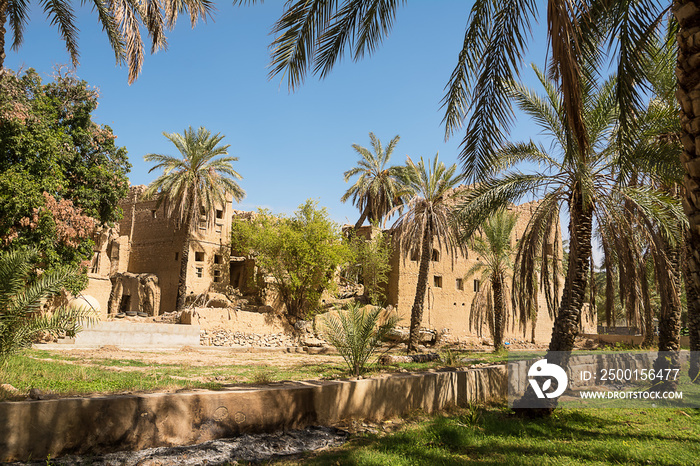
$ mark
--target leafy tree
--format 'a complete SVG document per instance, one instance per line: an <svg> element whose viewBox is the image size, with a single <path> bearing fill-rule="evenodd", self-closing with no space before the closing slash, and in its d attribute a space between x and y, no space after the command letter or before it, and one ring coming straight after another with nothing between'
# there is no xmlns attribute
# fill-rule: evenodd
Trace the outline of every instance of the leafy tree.
<svg viewBox="0 0 700 466"><path fill-rule="evenodd" d="M324 316L323 321L324 326L323 333L325 338L336 348L347 364L352 376L358 376L362 374L369 359L381 343L382 339L396 326L399 319L395 316L390 316L384 323L380 322L381 307L374 307L368 310L357 303L351 303L346 310L337 310L337 316L331 314Z"/></svg>
<svg viewBox="0 0 700 466"><path fill-rule="evenodd" d="M356 167L344 172L344 179L346 183L355 176L359 176L356 181L341 198L342 203L352 198L352 203L361 211L361 215L354 228L359 229L367 218L371 223L380 223L392 208L401 203L399 182L401 167L386 167L394 148L400 139L398 135L393 138L385 149L374 134L369 132L374 153L357 144L352 144L353 148L361 157Z"/></svg>
<svg viewBox="0 0 700 466"><path fill-rule="evenodd" d="M88 224L108 224L120 220L122 213L116 203L127 194L129 165L125 149L117 146L111 128L93 123L92 114L97 107L98 91L70 75L57 73L52 82L44 83L34 70L30 69L21 75L6 73L0 77L0 193L0 239L6 245L38 247L42 255L42 267L49 269L63 264L77 266L91 258L93 249ZM74 279L69 287L73 292L84 288L87 279L84 275Z"/></svg>
<svg viewBox="0 0 700 466"><path fill-rule="evenodd" d="M115 54L117 64L127 63L129 68L129 81L130 85L138 76L144 59L144 48L140 28L145 28L151 40L151 53L167 48L166 30L173 30L179 14L188 13L193 28L199 19L205 20L212 14L213 4L210 0L199 0L180 2L170 0L142 3L131 0L123 2L106 2L94 0L92 4L105 33ZM12 48L16 50L23 44L25 26L29 19L30 2L19 0L3 0L0 4L0 76L4 71L6 24L10 25L13 37ZM52 24L56 25L74 64L78 64L79 55L77 42L78 34L73 6L70 1L42 1L42 5Z"/></svg>
<svg viewBox="0 0 700 466"><path fill-rule="evenodd" d="M32 340L42 332L47 332L55 336L63 332L69 336L73 336L80 331L82 324L94 322L97 318L89 308L60 307L49 313L43 312L41 308L45 301L59 292L79 271L69 268L59 268L38 274L35 265L40 257L36 249L12 249L0 252L0 366L5 362L7 357L21 349L31 345Z"/></svg>
<svg viewBox="0 0 700 466"><path fill-rule="evenodd" d="M292 217L276 216L262 209L251 221L235 220L232 225L232 245L240 252L255 259L256 264L263 274L271 276L280 299L285 304L288 317L292 322L308 317L318 309L320 297L323 291L332 287L337 268L348 261L351 257L349 249L343 241L338 225L331 221L325 208L319 209L315 201L308 200L300 206Z"/></svg>
<svg viewBox="0 0 700 466"><path fill-rule="evenodd" d="M178 311L185 307L187 270L190 246L197 223L194 219L201 209L207 217L208 221L212 221L212 215L216 206L225 205L227 193L239 203L245 196L245 192L235 180L242 179L241 175L233 169L231 162L237 161L238 157L216 157L228 154L229 145L218 145L225 136L218 134L213 134L202 126L196 132L190 127L181 134L175 133L162 133L176 146L182 158L159 154L146 154L144 160L156 163L148 172L161 169L164 173L151 183L143 196L147 198L156 198L158 207L163 204L168 217L177 218L185 235L180 256L180 269L176 307Z"/></svg>
<svg viewBox="0 0 700 466"><path fill-rule="evenodd" d="M352 259L344 271L356 277L364 284L364 295L369 298L371 303L378 306L383 305L385 298L385 288L391 268L390 261L392 252L391 243L391 237L383 231L373 229L369 238L353 234L347 239L352 255Z"/></svg>
<svg viewBox="0 0 700 466"><path fill-rule="evenodd" d="M472 316L476 314L487 315L493 335L495 351L503 349L503 333L505 325L507 309L507 293L508 289L507 278L512 275L513 266L512 257L515 249L511 242L511 236L517 220L517 215L512 215L506 210L501 210L490 217L480 228L481 235L472 234L471 238L466 239L473 250L481 260L476 262L467 272L466 278L478 273L484 286L480 287L479 292L475 295L471 310Z"/></svg>
<svg viewBox="0 0 700 466"><path fill-rule="evenodd" d="M440 246L444 245L453 255L459 247L451 215L452 204L456 197L455 189L464 178L456 174L457 166L453 165L448 168L442 162L438 162L438 154L426 164L422 157L416 165L409 156L402 177L402 184L408 200L403 206L404 210L393 226L400 250L406 254L414 250L419 251L419 271L415 297L411 312L410 332L408 346L409 352L416 350L423 313L424 301L428 283L428 275L434 239Z"/></svg>

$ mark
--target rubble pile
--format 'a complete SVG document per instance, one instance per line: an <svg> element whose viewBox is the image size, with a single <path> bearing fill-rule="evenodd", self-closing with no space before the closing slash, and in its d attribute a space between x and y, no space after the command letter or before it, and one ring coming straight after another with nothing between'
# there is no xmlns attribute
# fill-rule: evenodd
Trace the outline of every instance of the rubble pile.
<svg viewBox="0 0 700 466"><path fill-rule="evenodd" d="M215 329L213 330L202 330L200 334L201 345L206 346L231 347L265 347L269 348L276 347L290 347L297 346L297 338L287 334L282 333L272 334L265 334L245 333L238 331L223 329Z"/></svg>

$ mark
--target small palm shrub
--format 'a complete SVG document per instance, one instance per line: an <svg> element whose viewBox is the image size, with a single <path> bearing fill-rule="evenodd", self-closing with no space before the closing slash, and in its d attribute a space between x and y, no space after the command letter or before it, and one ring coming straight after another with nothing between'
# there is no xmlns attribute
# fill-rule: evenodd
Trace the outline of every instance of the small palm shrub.
<svg viewBox="0 0 700 466"><path fill-rule="evenodd" d="M357 303L349 305L346 310L337 310L337 317L330 314L323 317L324 331L324 338L335 347L348 365L351 375L357 376L364 372L368 360L379 346L381 341L396 325L399 319L395 316L390 316L384 323L380 323L380 314L383 308L375 307L368 310Z"/></svg>
<svg viewBox="0 0 700 466"><path fill-rule="evenodd" d="M0 365L4 364L7 357L22 348L30 346L33 339L41 332L47 332L55 337L64 332L67 336L71 337L81 330L81 324L96 321L93 311L87 308L60 307L51 313L42 312L41 307L47 299L59 293L78 273L72 268L60 268L37 275L35 268L39 255L35 249L15 249L7 251L0 251Z"/></svg>

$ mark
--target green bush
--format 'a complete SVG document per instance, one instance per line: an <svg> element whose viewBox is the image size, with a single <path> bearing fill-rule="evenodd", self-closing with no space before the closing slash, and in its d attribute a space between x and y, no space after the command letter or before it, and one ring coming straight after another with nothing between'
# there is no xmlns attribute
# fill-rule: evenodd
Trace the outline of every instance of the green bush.
<svg viewBox="0 0 700 466"><path fill-rule="evenodd" d="M381 308L375 307L368 311L357 302L349 305L347 310L337 310L338 316L330 314L323 318L324 329L323 336L329 343L335 347L348 365L351 375L357 376L364 372L368 360L379 346L381 341L395 326L398 321L396 316L389 317L384 323L380 323Z"/></svg>
<svg viewBox="0 0 700 466"><path fill-rule="evenodd" d="M41 332L47 332L55 336L64 332L69 336L73 336L81 330L81 323L94 321L96 316L87 308L61 307L49 313L42 312L41 307L47 299L57 294L78 272L73 269L61 268L38 274L34 266L39 256L38 252L32 249L24 250L14 250L0 252L0 365L4 364L6 358L20 349L31 345L32 340Z"/></svg>
<svg viewBox="0 0 700 466"><path fill-rule="evenodd" d="M309 200L298 208L292 217L276 216L262 209L252 221L234 220L232 227L232 245L235 251L254 259L261 272L272 277L281 301L285 304L288 315L293 321L310 317L319 307L319 302L322 292L334 286L333 276L338 267L350 259L349 247L343 242L339 226L329 219L326 209L318 207L316 202Z"/></svg>
<svg viewBox="0 0 700 466"><path fill-rule="evenodd" d="M360 236L355 236L354 231L346 241L352 254L352 259L350 263L343 271L346 278L353 281L363 283L365 290L365 295L373 305L381 306L386 299L385 288L391 268L390 259L392 251L391 244L391 238L387 233L380 231L374 231L370 239Z"/></svg>

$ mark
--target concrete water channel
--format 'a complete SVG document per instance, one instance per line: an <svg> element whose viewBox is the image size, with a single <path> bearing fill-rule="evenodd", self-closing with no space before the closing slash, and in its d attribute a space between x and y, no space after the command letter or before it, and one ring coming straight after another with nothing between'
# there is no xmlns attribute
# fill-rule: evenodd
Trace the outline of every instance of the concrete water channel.
<svg viewBox="0 0 700 466"><path fill-rule="evenodd" d="M247 434L286 431L314 426L330 426L353 418L379 421L418 410L430 413L452 406L465 406L470 403L503 400L507 394L506 368L502 365L467 369L391 374L356 380L289 382L253 388L235 388L218 391L201 390L173 393L156 393L6 402L0 403L0 461L25 461L60 457L66 455L92 455L123 451L136 451L148 448L190 445Z"/></svg>

